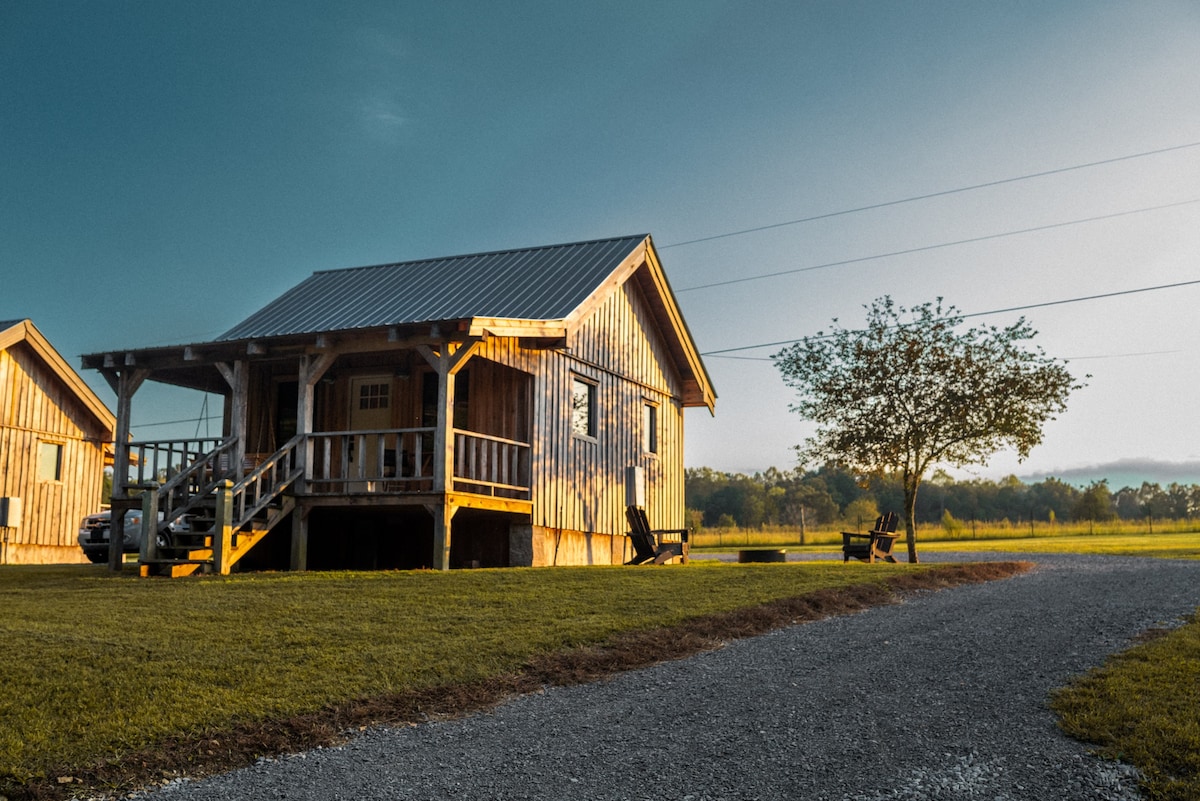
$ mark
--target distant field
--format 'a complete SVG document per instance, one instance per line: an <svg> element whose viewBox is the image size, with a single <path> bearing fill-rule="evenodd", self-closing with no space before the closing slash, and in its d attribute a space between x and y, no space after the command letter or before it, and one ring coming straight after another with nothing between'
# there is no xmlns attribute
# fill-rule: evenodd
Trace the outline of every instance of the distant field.
<svg viewBox="0 0 1200 801"><path fill-rule="evenodd" d="M1098 525L1091 532L1086 524L1059 525L1035 524L1032 537L1028 526L980 525L973 533L969 527L952 538L941 526L918 529L918 550L965 551L973 550L1047 552L1081 552L1107 554L1131 554L1166 557L1200 558L1200 521L1169 521L1164 524L1155 523L1152 533L1144 522L1139 526L1127 523ZM692 534L692 548L700 552L734 550L753 547L784 547L801 551L839 551L842 540L840 530L805 531L802 546L800 532L794 529L738 530L706 529ZM897 552L907 548L903 539L896 544Z"/></svg>

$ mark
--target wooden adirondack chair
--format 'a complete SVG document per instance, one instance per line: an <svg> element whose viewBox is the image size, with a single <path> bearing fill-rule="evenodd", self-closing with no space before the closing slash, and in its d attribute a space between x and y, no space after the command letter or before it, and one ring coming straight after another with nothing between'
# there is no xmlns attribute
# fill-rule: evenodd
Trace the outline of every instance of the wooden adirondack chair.
<svg viewBox="0 0 1200 801"><path fill-rule="evenodd" d="M645 509L638 506L627 506L626 516L630 526L629 536L636 554L626 565L655 564L662 564L678 557L682 563L687 563L689 548L689 533L687 529L650 529Z"/></svg>
<svg viewBox="0 0 1200 801"><path fill-rule="evenodd" d="M900 519L896 512L888 512L878 517L871 531L866 533L842 532L844 564L852 557L872 564L877 559L893 563L898 562L892 553L895 542L899 535L895 533ZM866 540L861 542L856 540Z"/></svg>

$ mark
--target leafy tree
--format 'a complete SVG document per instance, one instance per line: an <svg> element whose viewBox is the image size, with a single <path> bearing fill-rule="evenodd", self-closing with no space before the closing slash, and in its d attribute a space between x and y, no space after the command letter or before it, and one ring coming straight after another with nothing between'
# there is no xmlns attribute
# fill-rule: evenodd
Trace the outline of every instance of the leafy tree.
<svg viewBox="0 0 1200 801"><path fill-rule="evenodd" d="M1043 424L1065 410L1068 394L1080 386L1061 363L1046 356L1040 347L1022 345L1037 334L1022 318L1007 328L989 326L959 330L964 318L953 306L943 307L942 299L906 310L886 296L868 305L866 327L860 330L842 329L834 319L834 330L803 339L773 356L785 383L799 393L791 409L818 425L817 433L798 449L802 460L838 459L876 476L892 470L902 476L909 562L917 562L915 503L924 475L938 463L958 467L982 462L1002 447L1013 447L1022 459L1041 441Z"/></svg>
<svg viewBox="0 0 1200 801"><path fill-rule="evenodd" d="M1105 479L1091 483L1081 494L1074 513L1076 520L1105 521L1111 520L1115 515L1112 495Z"/></svg>

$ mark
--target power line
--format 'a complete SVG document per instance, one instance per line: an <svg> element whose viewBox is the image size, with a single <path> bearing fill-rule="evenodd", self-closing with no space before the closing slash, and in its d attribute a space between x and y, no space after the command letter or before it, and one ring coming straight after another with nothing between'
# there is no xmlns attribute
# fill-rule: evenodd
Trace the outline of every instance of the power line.
<svg viewBox="0 0 1200 801"><path fill-rule="evenodd" d="M940 197L1042 177L1156 155L1200 146L1200 141L1154 150L1038 172L962 187L919 195L821 214L808 217L729 232L658 246L661 250L732 237L872 210Z"/></svg>
<svg viewBox="0 0 1200 801"><path fill-rule="evenodd" d="M1140 293L1191 286L1200 284L1200 279L1188 281L1079 297L1023 305L994 310L956 315L965 319L975 317L1019 311L1109 298ZM725 354L768 347L774 347L793 344L809 339L815 339L823 337L802 337L795 339L702 352L700 356L721 356ZM760 360L768 360L768 357L725 357Z"/></svg>
<svg viewBox="0 0 1200 801"><path fill-rule="evenodd" d="M923 246L797 268L703 284L675 290L676 294L692 291L760 280L828 268L853 264L968 244L1071 226L1200 203L1200 197L1187 200L1155 206L1147 207L1061 222L985 235L959 240Z"/></svg>

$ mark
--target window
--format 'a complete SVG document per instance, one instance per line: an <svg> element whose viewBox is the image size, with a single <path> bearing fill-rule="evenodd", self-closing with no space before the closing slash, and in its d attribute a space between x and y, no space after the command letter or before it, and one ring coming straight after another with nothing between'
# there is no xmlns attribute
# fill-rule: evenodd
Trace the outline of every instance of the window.
<svg viewBox="0 0 1200 801"><path fill-rule="evenodd" d="M375 384L360 384L359 389L358 408L362 410L373 409L387 409L389 405L389 385L385 382Z"/></svg>
<svg viewBox="0 0 1200 801"><path fill-rule="evenodd" d="M658 450L658 431L657 427L658 423L657 416L658 408L656 404L646 402L643 408L643 449L645 453L652 454L657 454Z"/></svg>
<svg viewBox="0 0 1200 801"><path fill-rule="evenodd" d="M596 396L596 384L576 376L573 380L572 395L572 415L571 419L572 433L577 436L594 438L596 434L595 414Z"/></svg>
<svg viewBox="0 0 1200 801"><path fill-rule="evenodd" d="M63 445L58 443L40 442L38 446L38 479L42 481L60 481L62 474L62 459Z"/></svg>

